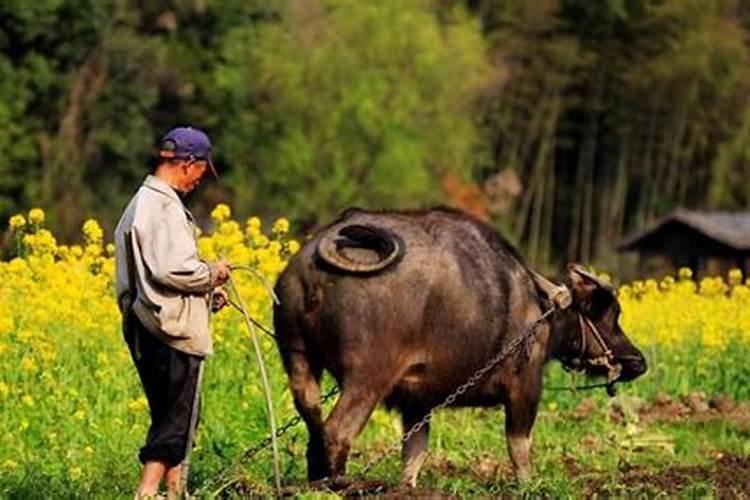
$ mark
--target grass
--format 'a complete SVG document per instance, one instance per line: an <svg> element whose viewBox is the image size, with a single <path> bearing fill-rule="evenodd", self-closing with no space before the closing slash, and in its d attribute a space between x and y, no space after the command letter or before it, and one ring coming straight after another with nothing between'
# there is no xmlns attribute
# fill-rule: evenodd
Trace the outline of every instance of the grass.
<svg viewBox="0 0 750 500"><path fill-rule="evenodd" d="M660 362L643 379L622 387L619 397L609 400L603 392L546 392L534 431L535 478L524 485L513 481L505 445L502 408L450 410L437 413L431 431L431 452L420 479L420 490L464 497L528 496L571 497L610 495L626 497L681 496L688 498L711 496L723 491L716 482L725 472L721 457L745 457L733 474L741 479L750 454L750 427L729 418L694 419L689 416L677 422L643 420L634 409L664 392L680 396L701 386L710 394L725 392L741 400L748 390L737 382L747 376L740 359L747 359L748 347L739 346L731 352L734 358L708 368L703 380L681 363L676 370L670 352L655 352ZM148 426L148 412L138 401L142 392L124 344L115 334L66 342L61 331L57 360L33 376L10 370L3 375L6 382L34 396L33 407L19 401L19 393L0 400L0 498L131 498L139 468L136 456ZM244 451L268 433L257 368L245 334L239 329L229 331L217 346L217 354L208 361L204 386L204 410L191 470L191 485L206 494L219 489L212 481ZM398 440L401 432L398 416L379 409L354 445L348 471L356 479L368 459ZM307 489L305 478L305 429L300 424L281 439L282 468L286 485L297 486L299 498L335 497L337 493ZM223 491L222 497L239 497L250 494L272 495L271 450L262 452L241 469L241 482ZM263 339L280 423L296 415L273 342ZM398 483L400 463L396 452L374 468L366 478L394 485ZM557 365L550 366L546 386L567 384L568 380ZM575 409L585 398L593 398L596 407L586 418L574 418ZM734 367L734 378L721 375L727 364ZM700 355L690 350L679 357Z"/></svg>

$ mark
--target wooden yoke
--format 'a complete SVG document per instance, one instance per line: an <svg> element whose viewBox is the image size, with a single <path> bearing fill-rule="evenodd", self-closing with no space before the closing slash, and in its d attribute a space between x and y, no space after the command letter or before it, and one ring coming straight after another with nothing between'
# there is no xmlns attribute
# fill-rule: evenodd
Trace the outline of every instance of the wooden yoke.
<svg viewBox="0 0 750 500"><path fill-rule="evenodd" d="M557 285L532 269L528 269L536 285L555 305L559 310L567 309L572 303L572 294L566 285Z"/></svg>

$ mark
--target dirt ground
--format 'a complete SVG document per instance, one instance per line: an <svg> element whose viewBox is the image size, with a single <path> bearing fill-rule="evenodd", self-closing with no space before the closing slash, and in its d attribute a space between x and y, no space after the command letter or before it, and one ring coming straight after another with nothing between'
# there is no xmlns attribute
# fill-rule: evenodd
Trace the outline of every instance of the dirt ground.
<svg viewBox="0 0 750 500"><path fill-rule="evenodd" d="M750 498L750 458L728 455L720 457L711 467L690 466L670 467L660 470L640 466L620 468L617 480L613 482L612 477L583 469L575 463L566 462L566 468L579 477L586 476L582 490L583 498L606 498L612 496L621 497L625 491L637 492L641 495L658 494L676 495L687 487L698 482L710 484L716 497L722 499L735 499ZM438 499L459 498L439 491L420 488L414 489L390 486L376 481L355 481L337 492L345 498L411 498ZM467 471L456 468L447 467L446 473L466 473ZM478 471L468 471L474 474Z"/></svg>
<svg viewBox="0 0 750 500"><path fill-rule="evenodd" d="M615 476L591 470L587 470L569 456L564 456L564 466L571 476L583 478L582 493L583 498L595 498L620 497L627 492L636 492L640 495L660 494L675 495L694 483L705 483L711 487L717 499L737 499L750 498L750 458L724 454L710 466L675 466L657 470L650 467L622 465ZM343 478L337 481L308 485L306 488L333 491L345 498L403 498L442 499L459 498L440 491L423 488L408 488L392 485L376 480L354 480ZM497 480L498 475L509 478L510 470L506 463L499 460L491 464L490 458L484 458L474 467L461 467L446 461L432 464L446 475L458 476L468 474L483 482L490 483ZM299 488L291 488L286 492L291 496L300 492Z"/></svg>
<svg viewBox="0 0 750 500"><path fill-rule="evenodd" d="M647 496L660 494L675 495L693 485L702 484L719 499L750 499L750 458L731 454L715 453L705 465L668 466L660 469L652 466L621 464L615 472L589 469L569 455L562 455L563 466L570 477L575 479L584 498L621 497L630 493ZM631 400L625 404L617 402L600 406L592 399L584 399L566 418L581 420L605 416L615 422L631 421L635 418L642 425L665 423L709 422L715 420L723 420L740 431L750 433L750 404L736 402L725 396L706 397L703 393L695 392L680 398L660 395L650 402ZM304 490L323 490L335 492L345 498L407 498L437 499L458 498L444 492L423 488L408 488L375 480L357 480L349 478L341 478L333 481L289 487L286 492L290 497ZM473 464L458 464L433 456L428 465L435 472L450 477L470 477L480 484L497 487L498 478L512 478L512 472L506 457L480 456ZM586 436L580 444L593 449L598 445L596 436ZM237 485L234 493L251 493L253 487Z"/></svg>
<svg viewBox="0 0 750 500"><path fill-rule="evenodd" d="M693 422L700 423L723 420L742 432L750 432L750 404L736 402L726 396L720 395L709 398L702 392L694 392L678 399L665 394L658 395L652 402L631 401L629 407L616 403L600 409L593 399L584 399L571 414L571 418L579 420L587 419L597 412L604 411L615 422L631 419L633 412L641 425L659 422L672 424ZM641 466L621 465L616 482L633 491L674 494L693 484L702 482L711 485L717 498L750 498L750 457L717 453L711 466L673 466L658 470ZM595 473L586 470L569 457L565 457L565 468L576 477L591 477L585 482L584 493L586 497L605 494L613 478L597 478Z"/></svg>

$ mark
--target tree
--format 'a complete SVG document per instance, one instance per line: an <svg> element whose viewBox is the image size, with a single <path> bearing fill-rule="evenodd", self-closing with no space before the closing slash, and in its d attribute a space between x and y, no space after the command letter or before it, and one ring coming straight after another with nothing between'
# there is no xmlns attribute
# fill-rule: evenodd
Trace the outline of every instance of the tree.
<svg viewBox="0 0 750 500"><path fill-rule="evenodd" d="M612 245L627 231L677 205L702 206L707 202L709 181L725 178L712 163L722 143L738 131L743 111L748 108L747 50L739 17L724 2L696 0L567 0L540 2L477 0L470 2L482 19L495 53L510 75L508 82L485 108L485 129L493 142L494 162L487 165L485 176L510 168L520 174L525 190L512 213L499 223L512 226L517 240L526 247L533 263L548 264L551 254L562 260L604 261L617 266ZM737 163L725 168L729 175L737 177Z"/></svg>
<svg viewBox="0 0 750 500"><path fill-rule="evenodd" d="M439 179L448 171L468 178L478 146L473 104L490 73L477 23L458 7L438 20L429 2L361 2L340 0L321 2L311 0L286 2L277 23L238 27L225 37L221 63L215 72L218 106L230 112L220 133L220 147L233 162L232 180L236 203L242 209L276 210L310 222L326 219L352 203L372 207L412 207L441 200Z"/></svg>

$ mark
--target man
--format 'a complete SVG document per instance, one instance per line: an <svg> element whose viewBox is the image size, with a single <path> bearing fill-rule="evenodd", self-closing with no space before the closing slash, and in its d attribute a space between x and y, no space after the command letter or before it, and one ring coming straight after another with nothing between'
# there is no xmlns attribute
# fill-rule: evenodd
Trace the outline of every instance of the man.
<svg viewBox="0 0 750 500"><path fill-rule="evenodd" d="M116 291L123 318L124 334L148 401L151 414L151 426L138 456L144 467L136 498L155 498L162 479L166 478L169 497L181 497L182 463L197 420L198 383L203 359L212 352L210 309L217 311L226 304L226 295L219 287L228 280L230 266L224 261L208 263L199 259L195 237L195 221L180 198L195 188L209 169L217 177L212 161L210 139L201 131L187 126L170 130L160 141L157 165L152 175L148 175L122 215L115 232Z"/></svg>

